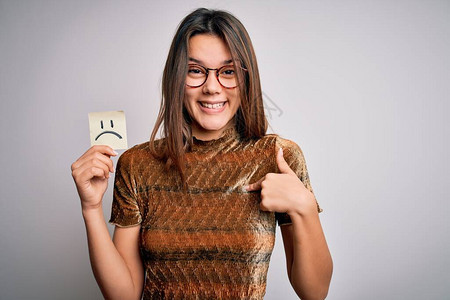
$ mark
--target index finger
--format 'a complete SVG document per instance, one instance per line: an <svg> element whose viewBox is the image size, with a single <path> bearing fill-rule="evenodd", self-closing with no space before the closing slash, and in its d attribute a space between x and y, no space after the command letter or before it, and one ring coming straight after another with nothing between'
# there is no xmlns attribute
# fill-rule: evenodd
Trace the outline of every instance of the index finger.
<svg viewBox="0 0 450 300"><path fill-rule="evenodd" d="M261 190L261 183L264 181L265 177L262 177L262 178L258 180L259 181L253 183L246 186L245 189L247 191L252 191Z"/></svg>
<svg viewBox="0 0 450 300"><path fill-rule="evenodd" d="M94 145L86 151L84 155L93 152L99 152L103 154L111 156L115 156L119 154L110 147L111 146L105 145Z"/></svg>
<svg viewBox="0 0 450 300"><path fill-rule="evenodd" d="M72 164L71 169L73 170L79 167L84 161L90 157L95 156L95 153L98 153L109 158L111 156L115 156L119 154L116 152L110 147L106 145L95 145L90 148L82 155Z"/></svg>

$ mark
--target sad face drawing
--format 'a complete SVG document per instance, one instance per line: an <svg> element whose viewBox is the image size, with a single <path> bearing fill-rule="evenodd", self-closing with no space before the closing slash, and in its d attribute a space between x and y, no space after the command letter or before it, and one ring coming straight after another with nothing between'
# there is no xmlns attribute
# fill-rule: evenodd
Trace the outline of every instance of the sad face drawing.
<svg viewBox="0 0 450 300"><path fill-rule="evenodd" d="M101 132L95 139L96 142L103 134L111 134L115 135L120 139L122 139L122 136L118 133L112 130L108 130ZM110 127L113 128L114 128L114 122L111 118L110 123ZM104 123L102 119L100 122L101 129L104 129Z"/></svg>
<svg viewBox="0 0 450 300"><path fill-rule="evenodd" d="M91 146L96 145L107 145L115 149L126 149L128 148L127 144L125 115L123 111L109 111L105 112L97 112L89 113L89 122L90 130Z"/></svg>

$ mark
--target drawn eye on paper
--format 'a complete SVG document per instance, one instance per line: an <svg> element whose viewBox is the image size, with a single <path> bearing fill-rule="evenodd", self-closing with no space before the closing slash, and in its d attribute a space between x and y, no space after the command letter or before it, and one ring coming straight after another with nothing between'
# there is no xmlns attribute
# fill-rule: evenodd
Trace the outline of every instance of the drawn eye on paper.
<svg viewBox="0 0 450 300"><path fill-rule="evenodd" d="M115 149L127 149L126 124L125 115L123 111L107 111L105 112L95 112L89 113L89 122L90 132L91 146L96 145L107 145Z"/></svg>

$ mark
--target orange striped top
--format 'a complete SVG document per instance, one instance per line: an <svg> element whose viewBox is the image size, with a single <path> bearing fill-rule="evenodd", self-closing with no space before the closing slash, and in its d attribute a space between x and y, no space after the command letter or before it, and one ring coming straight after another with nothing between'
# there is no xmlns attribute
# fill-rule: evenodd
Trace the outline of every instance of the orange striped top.
<svg viewBox="0 0 450 300"><path fill-rule="evenodd" d="M179 177L175 170L167 170L164 163L150 155L148 142L134 146L122 154L117 164L112 209L110 223L123 227L140 225L140 248L145 270L145 284L142 299L262 299L265 293L267 272L275 240L276 221L279 225L291 223L287 213L264 212L259 209L260 192L245 192L243 187L249 183L255 182L269 172L277 172L276 149L283 147L285 159L307 188L312 192L305 160L300 147L293 142L271 134L257 140L241 140L235 130L231 127L218 140L202 141L194 138L192 149L186 153L186 176L188 188L184 190L179 187ZM164 144L164 139L156 140L157 149Z"/></svg>

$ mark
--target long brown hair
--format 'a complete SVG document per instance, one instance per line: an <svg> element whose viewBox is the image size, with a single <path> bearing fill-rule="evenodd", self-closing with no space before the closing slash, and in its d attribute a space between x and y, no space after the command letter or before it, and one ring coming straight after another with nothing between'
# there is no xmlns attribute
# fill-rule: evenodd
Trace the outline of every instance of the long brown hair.
<svg viewBox="0 0 450 300"><path fill-rule="evenodd" d="M191 37L198 34L211 34L221 38L229 48L232 60L248 70L245 72L238 68L237 76L238 82L245 83L238 85L241 103L235 116L235 125L241 139L256 139L265 135L268 124L264 112L259 73L255 53L249 36L244 26L238 19L228 12L220 10L211 10L204 8L199 8L187 15L180 23L173 39L166 62L162 79L162 96L160 110L150 140L150 150L155 157L165 160L168 166L175 166L181 177L181 182L185 185L185 161L184 154L192 146L191 118L185 107L185 81L188 68L188 44ZM157 133L162 125L163 127L162 137L166 139L163 148L157 150L154 143Z"/></svg>

